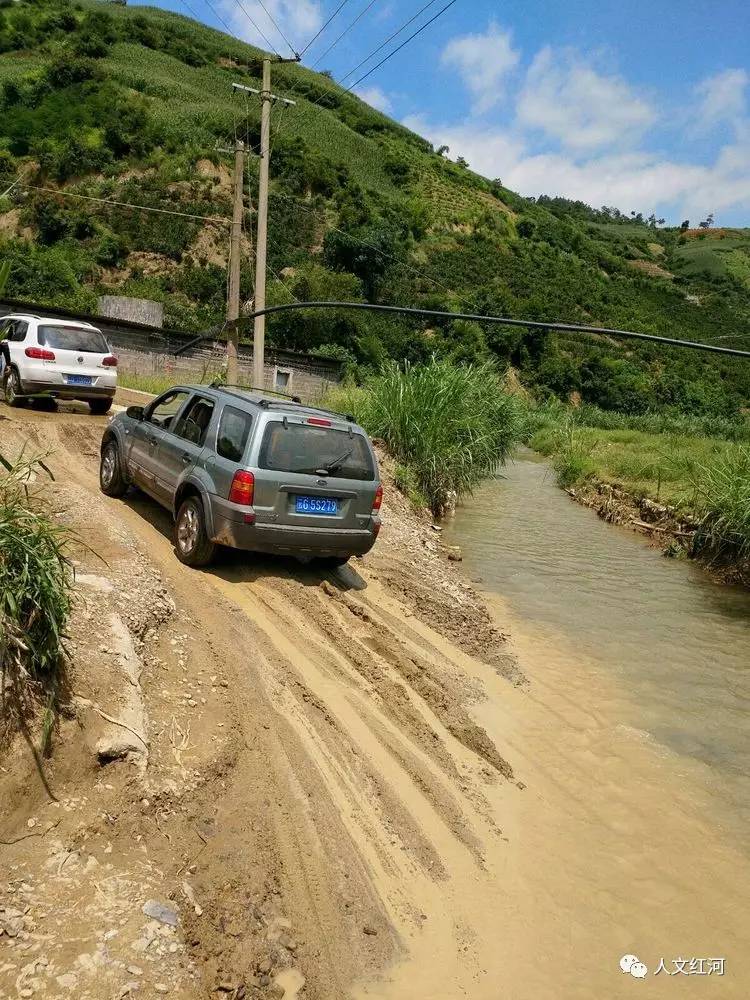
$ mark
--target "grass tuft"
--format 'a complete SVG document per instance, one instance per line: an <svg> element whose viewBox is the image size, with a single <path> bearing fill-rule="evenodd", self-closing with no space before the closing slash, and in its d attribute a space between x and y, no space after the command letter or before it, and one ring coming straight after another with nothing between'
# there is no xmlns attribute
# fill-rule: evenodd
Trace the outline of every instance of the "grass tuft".
<svg viewBox="0 0 750 1000"><path fill-rule="evenodd" d="M520 437L521 419L517 400L504 391L500 373L492 363L459 365L434 357L422 366L389 364L361 388L336 390L325 400L332 408L352 413L373 437L382 439L398 462L409 470L411 494L422 494L435 515L440 515L459 497L468 492L507 458Z"/></svg>
<svg viewBox="0 0 750 1000"><path fill-rule="evenodd" d="M68 529L53 522L44 511L36 487L39 474L45 467L39 460L22 457L16 461L1 460L4 471L0 478L0 664L4 697L8 696L3 722L6 732L14 718L24 732L32 701L42 699L45 704L42 740L43 751L48 747L55 716L64 658L64 630L70 612L73 572L65 553L71 537Z"/></svg>
<svg viewBox="0 0 750 1000"><path fill-rule="evenodd" d="M694 544L695 551L716 561L750 563L750 447L739 445L718 455L711 461L698 467L693 476L695 491L695 506L703 518L700 530Z"/></svg>

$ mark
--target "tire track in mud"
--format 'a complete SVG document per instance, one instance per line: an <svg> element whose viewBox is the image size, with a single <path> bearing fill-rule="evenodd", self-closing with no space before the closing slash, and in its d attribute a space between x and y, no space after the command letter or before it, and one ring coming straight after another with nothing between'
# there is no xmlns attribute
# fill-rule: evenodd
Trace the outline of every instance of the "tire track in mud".
<svg viewBox="0 0 750 1000"><path fill-rule="evenodd" d="M186 914L186 929L206 967L206 987L228 970L251 977L248 954L273 913L289 912L296 936L306 939L301 961L307 980L305 996L342 1000L354 979L370 984L389 961L409 958L424 977L424 990L414 997L456 996L481 979L489 945L483 925L492 918L494 902L476 913L476 892L497 892L497 860L504 841L496 821L494 787L513 780L513 771L465 707L482 696L481 685L462 668L462 660L478 647L480 630L500 641L468 599L456 602L447 616L447 639L431 626L451 600L446 588L428 616L412 610L429 602L427 585L411 594L408 575L380 567L396 553L383 547L375 560L341 571L323 580L310 569L290 570L284 562L226 559L210 572L196 573L177 564L166 536L167 517L137 504L102 499L96 486L100 426L85 420L59 423L30 416L20 422L38 450L57 450L55 472L77 486L91 515L131 530L171 584L175 596L205 628L205 644L231 660L233 712L240 726L231 764L203 808L213 810L220 835L210 838L202 854L203 876L195 879L211 922ZM498 671L503 658L494 646L487 658ZM363 985L361 996L380 995ZM226 928L243 927L236 939ZM243 904L251 889L256 903Z"/></svg>

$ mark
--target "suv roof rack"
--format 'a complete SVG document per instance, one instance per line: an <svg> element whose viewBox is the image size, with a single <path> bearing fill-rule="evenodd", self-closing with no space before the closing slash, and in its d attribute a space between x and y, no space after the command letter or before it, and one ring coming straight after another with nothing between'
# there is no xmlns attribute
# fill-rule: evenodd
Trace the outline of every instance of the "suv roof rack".
<svg viewBox="0 0 750 1000"><path fill-rule="evenodd" d="M267 394L281 397L289 401L293 404L301 406L308 410L334 416L342 417L352 423L356 423L354 416L312 405L303 403L300 397L282 392L237 384L220 383L219 381L210 382L210 387L216 389L239 389L249 393L254 392L261 394L257 404L266 409L275 406L282 406L281 400L270 400L263 397Z"/></svg>
<svg viewBox="0 0 750 1000"><path fill-rule="evenodd" d="M215 389L230 388L240 389L249 392L257 392L263 395L269 394L283 397L288 399L295 403L302 405L302 401L300 397L277 391L264 388L233 383L224 383L216 380L210 384L210 387Z"/></svg>

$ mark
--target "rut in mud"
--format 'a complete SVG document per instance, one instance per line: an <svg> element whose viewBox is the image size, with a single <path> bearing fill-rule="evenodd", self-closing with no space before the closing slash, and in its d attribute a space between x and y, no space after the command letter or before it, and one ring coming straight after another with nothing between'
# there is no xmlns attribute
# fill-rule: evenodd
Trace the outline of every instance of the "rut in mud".
<svg viewBox="0 0 750 1000"><path fill-rule="evenodd" d="M385 528L374 553L328 575L295 562L225 553L209 572L188 571L172 555L168 515L136 492L117 502L98 493L98 446L104 422L68 407L55 414L1 410L0 429L4 451L50 452L50 503L87 543L76 552L78 601L71 627L72 691L46 772L57 801L48 800L22 744L14 745L1 765L0 790L6 804L0 835L9 882L0 899L0 992L89 997L144 995L335 998L409 995L494 997L501 958L493 955L492 913L505 841L497 817L497 790L523 795L512 763L475 720L471 707L484 699L482 675L522 680L478 597L440 553L436 536L390 485L386 462ZM149 899L174 911L177 927L142 912ZM490 901L478 910L477 895Z"/></svg>

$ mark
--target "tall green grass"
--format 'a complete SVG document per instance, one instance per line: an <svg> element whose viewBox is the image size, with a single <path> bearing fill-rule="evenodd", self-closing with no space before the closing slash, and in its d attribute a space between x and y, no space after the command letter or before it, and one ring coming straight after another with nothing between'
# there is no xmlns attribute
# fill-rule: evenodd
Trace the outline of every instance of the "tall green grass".
<svg viewBox="0 0 750 1000"><path fill-rule="evenodd" d="M750 446L737 446L717 456L710 462L699 466L693 477L695 492L695 507L703 519L694 546L697 553L721 562L736 562L750 564Z"/></svg>
<svg viewBox="0 0 750 1000"><path fill-rule="evenodd" d="M524 409L524 436L527 441L540 430L557 427L566 422L571 422L579 426L607 430L637 431L649 434L666 434L693 437L710 437L729 441L750 443L750 419L746 416L733 418L704 414L692 415L674 411L651 412L643 414L626 414L621 412L601 409L597 406L585 403L578 407L570 407L558 400L552 399L540 405L526 405Z"/></svg>
<svg viewBox="0 0 750 1000"><path fill-rule="evenodd" d="M46 749L51 731L63 669L64 652L63 637L71 605L72 568L65 554L71 533L49 517L41 503L36 484L38 477L46 468L39 460L21 458L13 464L0 455L0 668L2 672L4 707L2 728L6 731L15 721L25 733L32 702L42 700L45 706L42 724L42 752Z"/></svg>
<svg viewBox="0 0 750 1000"><path fill-rule="evenodd" d="M491 363L460 365L435 358L420 366L390 364L361 388L337 390L327 398L327 404L341 411L351 412L373 437L382 439L398 462L410 469L413 489L425 497L434 514L440 515L455 499L468 492L507 458L520 437L522 423L517 400L504 391L501 376Z"/></svg>

